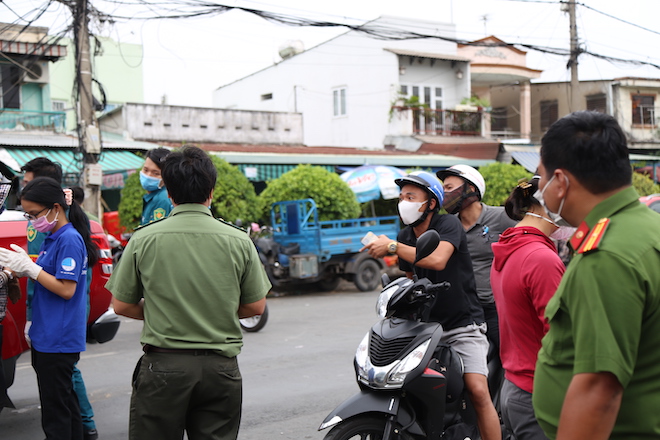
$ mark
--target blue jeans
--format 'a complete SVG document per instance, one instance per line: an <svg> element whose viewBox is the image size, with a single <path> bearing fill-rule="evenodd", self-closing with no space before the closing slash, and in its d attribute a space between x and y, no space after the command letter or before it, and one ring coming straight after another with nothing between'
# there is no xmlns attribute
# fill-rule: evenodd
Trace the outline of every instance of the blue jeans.
<svg viewBox="0 0 660 440"><path fill-rule="evenodd" d="M72 378L73 384L73 388L78 398L84 431L96 430L96 426L93 419L94 415L93 409L87 395L86 388L80 371L74 364Z"/></svg>

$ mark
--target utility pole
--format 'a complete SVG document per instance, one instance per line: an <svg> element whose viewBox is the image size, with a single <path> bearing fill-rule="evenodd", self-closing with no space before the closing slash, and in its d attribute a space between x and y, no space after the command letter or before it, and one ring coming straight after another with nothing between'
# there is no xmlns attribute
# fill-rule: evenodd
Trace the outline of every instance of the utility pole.
<svg viewBox="0 0 660 440"><path fill-rule="evenodd" d="M582 109L578 75L578 57L580 53L578 42L578 38L576 20L576 0L567 0L567 6L569 15L570 29L570 56L568 64L571 71L571 75L570 112L574 112Z"/></svg>
<svg viewBox="0 0 660 440"><path fill-rule="evenodd" d="M96 122L92 91L92 70L88 26L88 0L76 0L73 11L76 48L76 64L78 96L77 111L79 146L83 159L83 170L81 178L81 183L85 190L84 208L101 219L100 189L102 182L102 170L98 162L101 151L100 134Z"/></svg>

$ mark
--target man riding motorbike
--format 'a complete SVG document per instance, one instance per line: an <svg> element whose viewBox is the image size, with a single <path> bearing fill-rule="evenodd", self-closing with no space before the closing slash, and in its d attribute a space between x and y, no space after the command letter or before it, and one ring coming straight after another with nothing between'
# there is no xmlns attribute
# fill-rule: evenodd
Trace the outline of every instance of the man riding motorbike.
<svg viewBox="0 0 660 440"><path fill-rule="evenodd" d="M439 215L438 211L444 199L444 191L441 183L436 176L424 171L416 171L394 181L401 189L398 210L402 222L408 226L399 232L396 242L383 234L365 247L371 256L378 258L396 254L399 258L399 268L412 278L412 263L415 257L416 238L431 228L439 233L441 240L434 252L417 263L417 275L421 278L427 278L434 283L447 281L452 285L449 289L438 294L431 311L431 318L442 324L444 332L440 342L451 345L462 358L464 365L464 381L477 415L477 422L483 440L501 439L500 423L489 393L487 378L487 361L488 343L483 313L477 297L473 271L467 244L466 234L459 219L452 215Z"/></svg>

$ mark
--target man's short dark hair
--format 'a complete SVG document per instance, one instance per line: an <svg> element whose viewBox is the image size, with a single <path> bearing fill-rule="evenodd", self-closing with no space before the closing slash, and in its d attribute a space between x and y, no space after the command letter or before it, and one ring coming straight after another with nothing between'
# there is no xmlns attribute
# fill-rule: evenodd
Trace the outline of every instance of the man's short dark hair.
<svg viewBox="0 0 660 440"><path fill-rule="evenodd" d="M24 164L21 168L21 172L32 172L35 178L38 177L49 177L55 179L58 183L62 183L63 174L61 164L53 162L49 159L45 157L37 157Z"/></svg>
<svg viewBox="0 0 660 440"><path fill-rule="evenodd" d="M165 148L158 148L152 149L147 151L145 155L145 159L148 158L149 159L160 168L162 168L162 163L165 159L170 153L171 151Z"/></svg>
<svg viewBox="0 0 660 440"><path fill-rule="evenodd" d="M215 185L217 178L217 171L209 155L198 147L190 146L184 146L181 150L170 153L161 164L162 179L170 196L175 204L194 203L203 203L208 199Z"/></svg>
<svg viewBox="0 0 660 440"><path fill-rule="evenodd" d="M580 111L568 115L558 120L551 126L543 137L540 153L543 166L548 174L557 169L567 170L589 191L594 194L606 192L632 184L632 169L630 164L626 138L619 124L612 116L597 112L587 111Z"/></svg>

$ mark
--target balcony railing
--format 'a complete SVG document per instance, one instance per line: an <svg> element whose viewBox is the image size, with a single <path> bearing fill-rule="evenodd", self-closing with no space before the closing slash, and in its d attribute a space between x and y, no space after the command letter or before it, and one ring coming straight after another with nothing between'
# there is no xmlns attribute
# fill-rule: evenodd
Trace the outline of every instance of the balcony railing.
<svg viewBox="0 0 660 440"><path fill-rule="evenodd" d="M464 136L478 136L482 135L482 121L483 115L482 111L467 111L445 110L438 110L420 107L402 107L396 106L392 108L393 113L403 117L412 118L413 129L413 134L418 135Z"/></svg>
<svg viewBox="0 0 660 440"><path fill-rule="evenodd" d="M66 117L65 112L41 111L37 111L14 109L0 108L0 129L9 130L17 130L61 132L65 132L66 122Z"/></svg>

